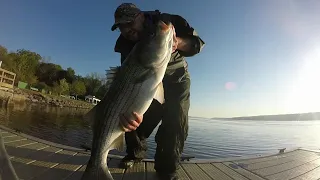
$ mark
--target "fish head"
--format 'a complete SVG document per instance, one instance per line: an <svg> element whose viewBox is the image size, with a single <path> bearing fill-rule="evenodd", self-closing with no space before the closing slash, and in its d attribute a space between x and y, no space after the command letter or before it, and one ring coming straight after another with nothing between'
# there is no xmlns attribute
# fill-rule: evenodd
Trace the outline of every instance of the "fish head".
<svg viewBox="0 0 320 180"><path fill-rule="evenodd" d="M137 56L138 61L144 66L146 67L155 68L159 68L165 66L163 65L167 65L170 59L172 51L173 41L173 34L174 34L172 26L174 26L169 22L160 21L153 25L152 29L145 33L143 37L140 41L138 46L136 47L138 51Z"/></svg>

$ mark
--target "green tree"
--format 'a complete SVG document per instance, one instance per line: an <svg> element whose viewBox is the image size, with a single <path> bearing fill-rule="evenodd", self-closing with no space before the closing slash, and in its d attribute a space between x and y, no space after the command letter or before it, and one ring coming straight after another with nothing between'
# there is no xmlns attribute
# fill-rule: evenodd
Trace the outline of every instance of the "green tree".
<svg viewBox="0 0 320 180"><path fill-rule="evenodd" d="M53 85L52 90L53 94L60 95L62 91L61 87L58 82L54 82Z"/></svg>
<svg viewBox="0 0 320 180"><path fill-rule="evenodd" d="M97 95L97 93L102 84L101 81L101 76L97 73L92 73L88 75L84 78L84 81L86 88L87 91L86 94L95 95Z"/></svg>
<svg viewBox="0 0 320 180"><path fill-rule="evenodd" d="M36 75L39 79L39 81L44 82L49 86L53 86L54 82L55 82L61 79L57 78L59 77L59 73L62 69L63 68L59 65L58 65L51 63L40 63L38 67L36 73L35 73Z"/></svg>
<svg viewBox="0 0 320 180"><path fill-rule="evenodd" d="M7 60L8 52L6 48L0 45L0 61L2 61L2 63L6 61Z"/></svg>
<svg viewBox="0 0 320 180"><path fill-rule="evenodd" d="M108 89L106 84L101 86L100 87L97 92L96 95L97 98L102 99L105 95Z"/></svg>
<svg viewBox="0 0 320 180"><path fill-rule="evenodd" d="M69 85L66 80L67 79L63 79L59 81L60 86L61 90L61 92L60 93L65 95L68 94L69 94Z"/></svg>
<svg viewBox="0 0 320 180"><path fill-rule="evenodd" d="M70 68L67 68L67 70L60 70L58 73L57 79L66 79L67 82L71 84L75 79L75 72L72 68L68 67Z"/></svg>
<svg viewBox="0 0 320 180"><path fill-rule="evenodd" d="M44 89L45 90L49 90L49 86L46 86L48 85L43 82L39 82L34 86L40 90Z"/></svg>
<svg viewBox="0 0 320 180"><path fill-rule="evenodd" d="M6 51L2 48L1 52L2 50L1 56L3 60L4 68L15 73L16 73L16 81L20 81L19 80L27 82L31 84L35 84L37 81L37 77L35 76L35 72L39 64L41 57L40 55L34 52L28 50L20 49L15 52L12 52L6 55Z"/></svg>
<svg viewBox="0 0 320 180"><path fill-rule="evenodd" d="M20 58L20 61L23 62L24 68L26 71L31 72L34 74L39 63L42 58L40 55L34 52L27 50L23 49L19 49L18 51L17 49L17 54Z"/></svg>
<svg viewBox="0 0 320 180"><path fill-rule="evenodd" d="M70 90L70 92L76 95L84 95L86 93L86 89L85 84L83 81L79 81L78 80L74 81L71 85Z"/></svg>
<svg viewBox="0 0 320 180"><path fill-rule="evenodd" d="M75 71L70 67L68 68L67 68L66 72L67 70L67 77L65 78L69 78L67 79L69 83L72 83L75 79Z"/></svg>

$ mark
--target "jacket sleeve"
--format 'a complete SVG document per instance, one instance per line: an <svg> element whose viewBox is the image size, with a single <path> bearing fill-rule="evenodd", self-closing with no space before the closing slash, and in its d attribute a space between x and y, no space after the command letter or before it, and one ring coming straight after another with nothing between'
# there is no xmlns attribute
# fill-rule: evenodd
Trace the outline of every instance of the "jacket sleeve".
<svg viewBox="0 0 320 180"><path fill-rule="evenodd" d="M122 53L121 54L121 65L123 63L127 56L126 54Z"/></svg>
<svg viewBox="0 0 320 180"><path fill-rule="evenodd" d="M177 37L186 38L187 38L191 41L190 42L192 45L189 51L187 52L185 52L179 51L180 54L186 57L194 56L195 55L201 52L202 48L204 47L205 43L199 36L193 27L191 27L187 21L182 17L178 15L172 15L171 21L174 26L175 26L176 34Z"/></svg>

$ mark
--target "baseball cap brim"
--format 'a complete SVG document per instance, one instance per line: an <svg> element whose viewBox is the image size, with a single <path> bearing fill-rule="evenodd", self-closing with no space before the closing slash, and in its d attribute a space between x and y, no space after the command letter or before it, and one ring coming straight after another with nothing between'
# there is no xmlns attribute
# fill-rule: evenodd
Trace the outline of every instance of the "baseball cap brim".
<svg viewBox="0 0 320 180"><path fill-rule="evenodd" d="M113 31L119 27L119 25L129 23L133 21L134 19L130 20L121 20L113 24L113 26L111 28L112 32Z"/></svg>

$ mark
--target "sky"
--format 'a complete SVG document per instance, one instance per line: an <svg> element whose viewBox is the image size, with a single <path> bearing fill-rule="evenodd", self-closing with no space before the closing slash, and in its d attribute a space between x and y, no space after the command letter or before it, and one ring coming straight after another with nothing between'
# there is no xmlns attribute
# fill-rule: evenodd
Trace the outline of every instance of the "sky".
<svg viewBox="0 0 320 180"><path fill-rule="evenodd" d="M120 55L114 52L114 44L120 32L110 30L114 21L113 16L116 7L124 2L131 2L135 4L142 10L148 11L157 9L163 12L177 14L185 18L196 31L206 44L201 53L194 56L186 58L191 76L191 103L189 115L201 117L225 117L312 112L320 110L320 1L316 0L301 1L297 0L266 0L262 1L250 0L237 1L233 0L209 0L187 1L178 0L174 1L165 0L159 1L152 0L132 1L97 0L92 2L80 0L75 2L58 0L35 0L31 1L19 0L1 0L0 13L0 44L4 46L11 51L24 48L38 53L52 62L60 65L64 68L71 67L80 75L84 76L92 72L103 74L111 66L120 65Z"/></svg>

